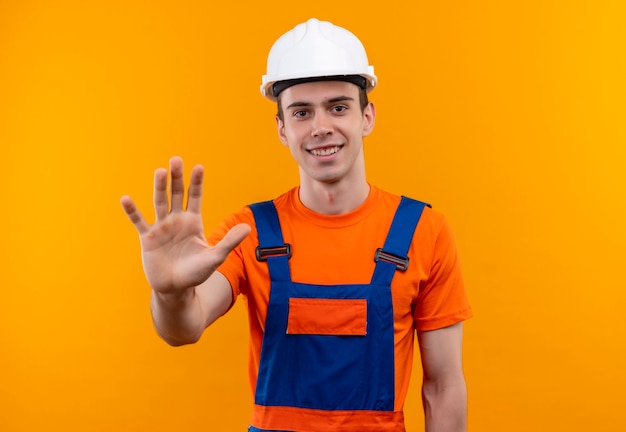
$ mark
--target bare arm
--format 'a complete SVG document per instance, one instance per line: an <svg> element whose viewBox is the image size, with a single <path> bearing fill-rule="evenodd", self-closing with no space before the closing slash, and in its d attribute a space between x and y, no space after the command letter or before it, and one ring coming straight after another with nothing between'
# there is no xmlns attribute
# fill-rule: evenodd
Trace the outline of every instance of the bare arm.
<svg viewBox="0 0 626 432"><path fill-rule="evenodd" d="M151 309L154 326L162 339L172 346L178 346L197 342L206 328L227 311L232 303L232 291L229 281L220 273L216 270L206 281L199 285L186 290L179 296L173 296L163 295L153 290L151 300Z"/></svg>
<svg viewBox="0 0 626 432"><path fill-rule="evenodd" d="M188 195L187 208L183 209L184 186L182 159L175 157L170 160L171 196L168 204L167 187L167 170L156 169L154 179L154 206L157 219L153 225L148 224L130 197L125 196L120 200L124 210L139 233L144 271L152 290L151 306L155 327L164 340L173 345L179 345L196 342L200 337L204 329L227 310L232 301L230 285L225 277L215 271L227 256L250 232L250 227L245 224L235 225L217 245L209 246L205 239L200 211L202 194L203 168L197 165L192 171Z"/></svg>
<svg viewBox="0 0 626 432"><path fill-rule="evenodd" d="M423 387L422 392L426 425L426 432L465 432L467 428L467 390L462 365L462 341L463 331L462 322L448 327L431 331L419 332L418 336L423 368Z"/></svg>

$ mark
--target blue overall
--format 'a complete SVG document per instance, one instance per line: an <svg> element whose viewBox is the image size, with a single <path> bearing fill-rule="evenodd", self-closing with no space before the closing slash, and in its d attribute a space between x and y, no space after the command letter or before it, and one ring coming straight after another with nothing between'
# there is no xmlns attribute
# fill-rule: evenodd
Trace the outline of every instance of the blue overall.
<svg viewBox="0 0 626 432"><path fill-rule="evenodd" d="M285 245L276 210L272 200L251 205L258 233L257 259L267 261L271 285L255 395L255 405L293 407L318 410L361 410L394 411L394 319L391 288L391 283L396 270L405 270L408 264L407 256L415 229L426 204L403 196L393 219L384 246L375 251L376 266L370 284L320 285L298 283L291 280L289 263L290 245ZM361 335L304 334L287 334L290 304L293 299L366 300L366 333ZM265 431L251 426L248 431L258 432ZM321 247L332 247L331 243Z"/></svg>

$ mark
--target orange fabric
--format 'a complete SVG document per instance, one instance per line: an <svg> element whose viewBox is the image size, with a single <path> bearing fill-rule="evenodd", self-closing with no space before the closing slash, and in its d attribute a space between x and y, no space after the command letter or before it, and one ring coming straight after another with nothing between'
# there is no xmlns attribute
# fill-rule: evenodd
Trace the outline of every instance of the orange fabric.
<svg viewBox="0 0 626 432"><path fill-rule="evenodd" d="M323 411L290 407L269 407L254 405L251 423L258 428L272 430L297 430L301 432L330 432L351 430L361 432L405 432L404 423L404 417L402 412L357 411L334 411L330 413Z"/></svg>
<svg viewBox="0 0 626 432"><path fill-rule="evenodd" d="M383 245L400 197L372 186L368 198L360 207L349 213L335 216L320 215L304 207L298 197L297 187L273 200L278 213L285 242L293 246L290 261L292 280L296 282L322 285L343 284L365 284L370 282L375 264L373 259L376 249ZM416 330L425 331L445 327L469 318L472 314L463 283L456 245L449 226L444 217L435 210L426 207L416 230L409 253L410 265L405 272L396 272L392 284L394 313L395 377L395 411L402 411L410 379ZM247 302L250 328L249 375L251 389L255 390L269 291L269 280L267 264L256 260L255 249L258 245L257 234L251 210L246 206L242 211L228 218L209 238L209 243L214 244L236 223L244 222L251 225L253 231L229 256L219 270L231 283L234 299L241 294Z"/></svg>
<svg viewBox="0 0 626 432"><path fill-rule="evenodd" d="M289 307L287 334L347 335L366 335L367 313L367 301L363 299L322 299L300 298L290 298Z"/></svg>

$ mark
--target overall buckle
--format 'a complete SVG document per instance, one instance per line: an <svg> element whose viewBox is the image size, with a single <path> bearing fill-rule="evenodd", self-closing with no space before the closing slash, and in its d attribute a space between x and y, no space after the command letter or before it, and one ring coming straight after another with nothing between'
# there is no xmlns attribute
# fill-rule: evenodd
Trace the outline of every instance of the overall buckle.
<svg viewBox="0 0 626 432"><path fill-rule="evenodd" d="M401 271L406 271L409 263L409 259L397 256L389 253L382 250L382 248L378 248L375 254L374 261L377 262L380 260L384 261L389 262L396 265L397 269Z"/></svg>
<svg viewBox="0 0 626 432"><path fill-rule="evenodd" d="M271 257L282 256L287 256L288 260L291 256L291 245L287 243L282 246L269 247L261 248L259 245L256 249L256 257L258 261L267 261L267 259Z"/></svg>

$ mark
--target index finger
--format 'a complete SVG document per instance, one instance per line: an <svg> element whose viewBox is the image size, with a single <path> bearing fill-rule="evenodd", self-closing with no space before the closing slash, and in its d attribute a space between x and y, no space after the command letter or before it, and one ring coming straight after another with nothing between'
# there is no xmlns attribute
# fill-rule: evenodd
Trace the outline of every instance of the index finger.
<svg viewBox="0 0 626 432"><path fill-rule="evenodd" d="M141 235L148 231L149 226L142 214L138 210L133 200L128 196L123 196L120 201L121 204L125 212L139 233Z"/></svg>

